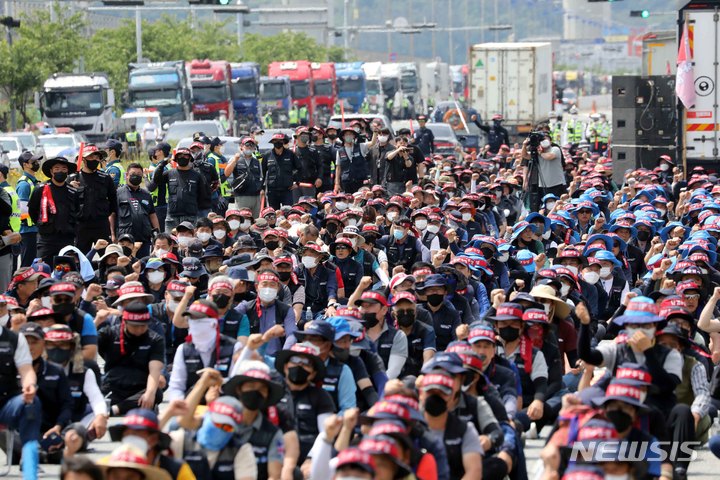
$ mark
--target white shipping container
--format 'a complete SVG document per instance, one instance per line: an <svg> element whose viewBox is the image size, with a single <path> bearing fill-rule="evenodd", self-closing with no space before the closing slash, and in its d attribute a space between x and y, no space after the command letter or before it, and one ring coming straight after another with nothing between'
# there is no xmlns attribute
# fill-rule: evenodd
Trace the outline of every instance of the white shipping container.
<svg viewBox="0 0 720 480"><path fill-rule="evenodd" d="M495 114L503 115L505 125L516 132L529 132L535 124L546 118L553 106L552 77L552 51L550 43L486 43L472 46L470 53L470 106L478 111L483 121L487 121Z"/></svg>

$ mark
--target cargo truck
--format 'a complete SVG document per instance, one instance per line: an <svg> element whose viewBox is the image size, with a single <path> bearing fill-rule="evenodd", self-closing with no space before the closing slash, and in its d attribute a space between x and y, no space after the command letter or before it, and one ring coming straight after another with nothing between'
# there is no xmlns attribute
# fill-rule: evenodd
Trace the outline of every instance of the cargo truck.
<svg viewBox="0 0 720 480"><path fill-rule="evenodd" d="M476 110L481 119L489 119L498 114L503 116L505 126L511 135L526 134L534 129L538 123L546 119L553 107L552 56L551 43L489 43L475 45L470 48L469 103L470 107Z"/></svg>
<svg viewBox="0 0 720 480"><path fill-rule="evenodd" d="M221 118L221 112L225 112L225 119L223 123L226 133L230 134L234 125L234 110L231 95L231 71L230 62L224 61L196 60L190 62L190 77L193 93L193 102L192 106L194 118L198 120L213 120Z"/></svg>
<svg viewBox="0 0 720 480"><path fill-rule="evenodd" d="M125 111L133 111L139 109L153 109L159 111L164 122L169 124L175 121L192 120L192 89L186 69L185 61L175 61L144 63L129 63L129 77Z"/></svg>
<svg viewBox="0 0 720 480"><path fill-rule="evenodd" d="M289 111L291 107L291 90L289 78L285 76L279 77L262 76L260 80L260 92L261 114L263 117L269 113L272 120L272 124L263 120L264 128L274 128L287 127L289 124Z"/></svg>
<svg viewBox="0 0 720 480"><path fill-rule="evenodd" d="M315 62L311 64L314 89L315 116L312 122L326 126L333 113L334 106L337 98L336 76L334 63L319 63Z"/></svg>
<svg viewBox="0 0 720 480"><path fill-rule="evenodd" d="M381 79L381 72L382 62L365 62L362 67L366 77L366 96L370 113L384 113L385 97L383 91Z"/></svg>
<svg viewBox="0 0 720 480"><path fill-rule="evenodd" d="M341 102L345 98L351 106L353 113L359 112L366 95L366 78L365 73L362 68L363 62L354 62L350 63L335 63L338 97Z"/></svg>
<svg viewBox="0 0 720 480"><path fill-rule="evenodd" d="M439 62L430 62L421 65L421 73L420 78L422 79L421 92L421 97L426 108L437 105L441 101L447 100L450 94L450 88L452 87L449 66L447 63Z"/></svg>
<svg viewBox="0 0 720 480"><path fill-rule="evenodd" d="M311 123L315 112L314 91L314 83L312 73L311 65L309 61L288 61L286 62L273 62L268 65L268 76L273 77L287 77L290 81L292 103L297 104L298 108L305 106L308 111L308 118Z"/></svg>
<svg viewBox="0 0 720 480"><path fill-rule="evenodd" d="M238 126L238 131L246 131L254 124L258 124L261 122L259 114L260 84L260 68L258 64L253 62L243 62L241 63L231 63L231 94L236 122Z"/></svg>

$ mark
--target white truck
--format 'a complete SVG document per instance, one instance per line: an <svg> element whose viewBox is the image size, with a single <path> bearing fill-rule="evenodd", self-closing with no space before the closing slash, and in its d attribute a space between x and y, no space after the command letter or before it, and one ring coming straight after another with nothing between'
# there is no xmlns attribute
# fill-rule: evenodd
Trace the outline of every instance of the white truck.
<svg viewBox="0 0 720 480"><path fill-rule="evenodd" d="M421 95L425 105L429 107L436 105L438 102L448 100L451 92L452 82L449 64L437 61L422 64L420 77L422 80L421 91Z"/></svg>
<svg viewBox="0 0 720 480"><path fill-rule="evenodd" d="M45 81L42 92L36 96L36 104L42 114L42 120L54 127L69 127L75 131L83 134L90 140L102 141L114 131L115 119L113 108L115 104L114 93L108 81L107 75L102 73L68 74L56 73Z"/></svg>
<svg viewBox="0 0 720 480"><path fill-rule="evenodd" d="M396 119L402 117L402 106L403 94L401 82L401 72L397 63L383 63L381 66L381 81L383 93L386 99L391 98L393 102L392 111L390 113L392 117Z"/></svg>
<svg viewBox="0 0 720 480"><path fill-rule="evenodd" d="M539 122L545 119L553 108L552 65L552 49L550 43L489 43L474 45L470 48L469 103L470 107L475 109L483 122L487 122L495 115L502 115L505 126L511 135L525 134L533 130Z"/></svg>
<svg viewBox="0 0 720 480"><path fill-rule="evenodd" d="M418 66L415 62L402 62L397 64L400 70L401 78L401 87L404 95L410 102L409 112L406 113L408 119L414 116L415 113L425 112L425 106L421 94L421 87L422 83L420 73Z"/></svg>
<svg viewBox="0 0 720 480"><path fill-rule="evenodd" d="M362 66L363 71L365 72L366 92L366 98L369 105L370 113L384 113L385 97L382 87L381 72L382 66L382 62L365 62Z"/></svg>

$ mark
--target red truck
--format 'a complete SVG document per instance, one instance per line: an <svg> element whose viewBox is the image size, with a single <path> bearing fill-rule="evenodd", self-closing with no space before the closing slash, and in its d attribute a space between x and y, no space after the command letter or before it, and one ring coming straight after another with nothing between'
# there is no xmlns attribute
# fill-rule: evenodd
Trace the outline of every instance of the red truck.
<svg viewBox="0 0 720 480"><path fill-rule="evenodd" d="M312 125L315 113L314 86L314 81L312 73L311 62L303 60L300 61L273 62L268 65L268 76L273 77L281 77L285 76L289 78L291 85L291 97L294 105L297 101L298 108L305 106L308 111L308 120L305 124Z"/></svg>
<svg viewBox="0 0 720 480"><path fill-rule="evenodd" d="M192 87L192 111L196 120L213 119L219 119L229 134L234 122L234 110L231 95L231 66L229 62L223 61L197 60L190 62L190 80ZM225 119L221 115L221 111L225 111Z"/></svg>
<svg viewBox="0 0 720 480"><path fill-rule="evenodd" d="M311 64L313 81L314 83L315 113L314 122L323 125L327 125L333 113L335 103L337 94L335 70L335 63L319 63L315 62Z"/></svg>

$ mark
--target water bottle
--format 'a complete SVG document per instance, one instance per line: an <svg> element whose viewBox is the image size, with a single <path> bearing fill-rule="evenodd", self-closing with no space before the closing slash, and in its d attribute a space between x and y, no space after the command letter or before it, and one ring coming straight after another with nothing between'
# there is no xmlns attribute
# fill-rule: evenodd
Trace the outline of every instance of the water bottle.
<svg viewBox="0 0 720 480"><path fill-rule="evenodd" d="M313 316L311 307L307 307L304 317L305 323L309 322L313 320Z"/></svg>
<svg viewBox="0 0 720 480"><path fill-rule="evenodd" d="M717 436L715 435L720 435L720 417L716 416L711 427L710 432L710 437Z"/></svg>

